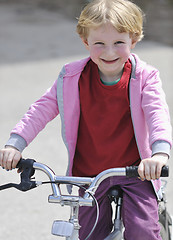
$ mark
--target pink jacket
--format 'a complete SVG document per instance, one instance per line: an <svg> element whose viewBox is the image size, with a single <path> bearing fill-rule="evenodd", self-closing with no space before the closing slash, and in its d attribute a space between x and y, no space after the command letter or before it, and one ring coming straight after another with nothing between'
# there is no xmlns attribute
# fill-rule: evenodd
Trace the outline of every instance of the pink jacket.
<svg viewBox="0 0 173 240"><path fill-rule="evenodd" d="M69 163L67 174L71 175L72 173L73 159L75 151L77 139L80 110L80 101L79 96L78 83L81 73L89 59L89 58L88 58L65 65L61 71L57 80L53 85L38 101L33 104L23 118L12 131L11 138L7 144L15 146L22 151L36 136L45 126L46 124L60 113L60 115L62 122L62 136L68 151ZM146 158L157 152L169 152L172 142L170 121L168 108L165 100L165 96L162 89L158 71L141 60L134 54L130 56L132 63L132 71L130 83L130 104L132 120L136 139L141 159ZM153 181L155 188L157 194L160 187L160 181ZM17 136L18 140L13 141Z"/></svg>

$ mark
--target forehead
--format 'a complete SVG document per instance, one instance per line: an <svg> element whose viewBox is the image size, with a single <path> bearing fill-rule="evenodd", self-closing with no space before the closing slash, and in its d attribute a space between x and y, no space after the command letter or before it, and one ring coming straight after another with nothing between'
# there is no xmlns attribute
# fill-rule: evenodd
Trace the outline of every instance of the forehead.
<svg viewBox="0 0 173 240"><path fill-rule="evenodd" d="M129 33L124 32L122 33L118 32L114 26L110 23L106 23L94 28L90 28L88 34L88 39L101 39L99 38L106 39L115 39L120 38L124 39L129 38Z"/></svg>

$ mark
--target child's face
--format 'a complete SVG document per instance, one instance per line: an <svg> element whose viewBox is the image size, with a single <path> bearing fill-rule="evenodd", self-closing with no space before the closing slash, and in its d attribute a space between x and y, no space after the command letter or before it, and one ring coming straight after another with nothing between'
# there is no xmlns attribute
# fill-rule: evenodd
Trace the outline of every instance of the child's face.
<svg viewBox="0 0 173 240"><path fill-rule="evenodd" d="M135 46L136 42L132 43L132 39L130 38L129 33L120 33L114 28L112 24L108 23L107 23L97 28L92 28L89 30L89 34L87 40L82 39L87 49L89 50L92 61L96 63L97 64L99 69L102 76L102 77L111 78L115 79L120 77L125 63L129 57L131 50Z"/></svg>

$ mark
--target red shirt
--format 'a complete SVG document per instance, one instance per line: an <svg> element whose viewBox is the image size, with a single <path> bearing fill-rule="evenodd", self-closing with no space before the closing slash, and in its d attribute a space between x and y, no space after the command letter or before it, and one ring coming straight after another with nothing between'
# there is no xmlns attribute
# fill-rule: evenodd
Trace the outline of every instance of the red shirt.
<svg viewBox="0 0 173 240"><path fill-rule="evenodd" d="M131 73L131 65L130 61L127 61L124 67L123 75L118 83L112 86L106 86L101 82L97 66L91 59L87 64L82 73L79 82L80 106L81 110L76 149L74 158L73 173L74 176L94 176L102 171L110 168L127 166L137 164L139 163L139 155L134 135L129 104L128 93L128 86Z"/></svg>

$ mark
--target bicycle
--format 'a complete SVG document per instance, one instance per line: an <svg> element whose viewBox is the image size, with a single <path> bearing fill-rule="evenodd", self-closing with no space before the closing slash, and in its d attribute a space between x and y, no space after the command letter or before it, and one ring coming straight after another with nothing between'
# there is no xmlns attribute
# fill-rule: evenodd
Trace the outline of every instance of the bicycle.
<svg viewBox="0 0 173 240"><path fill-rule="evenodd" d="M85 240L89 238L94 230L97 224L99 213L99 207L94 195L100 183L104 180L109 177L116 176L121 176L134 177L138 175L137 167L115 168L106 170L102 172L94 178L86 177L56 176L52 169L45 165L46 164L39 163L34 160L30 159L21 159L17 166L21 172L20 176L22 181L19 184L11 183L0 186L0 190L2 190L13 187L21 191L27 191L43 184L51 184L52 190L52 195L50 195L48 199L49 203L57 203L63 206L70 206L71 210L70 217L69 221L60 221L58 220L54 221L52 228L52 234L58 236L64 237L68 240L79 240L79 231L80 227L78 219L79 206L86 206L91 207L96 205L97 211L97 215L95 223L91 231ZM108 191L108 196L112 204L115 204L114 222L114 226L112 232L104 240L123 240L123 225L121 217L121 210L123 198L122 191L117 185ZM172 221L166 207L166 196L163 190L163 198L159 205L159 222L161 226L161 235L163 240L171 240L171 233ZM76 195L62 195L60 185L63 184L69 185L74 185L85 190L85 193L83 197ZM50 181L39 182L41 181L33 181L33 176L36 170L40 170L45 173L48 177ZM161 176L166 177L168 176L168 167L164 165ZM166 187L166 184L163 186Z"/></svg>

